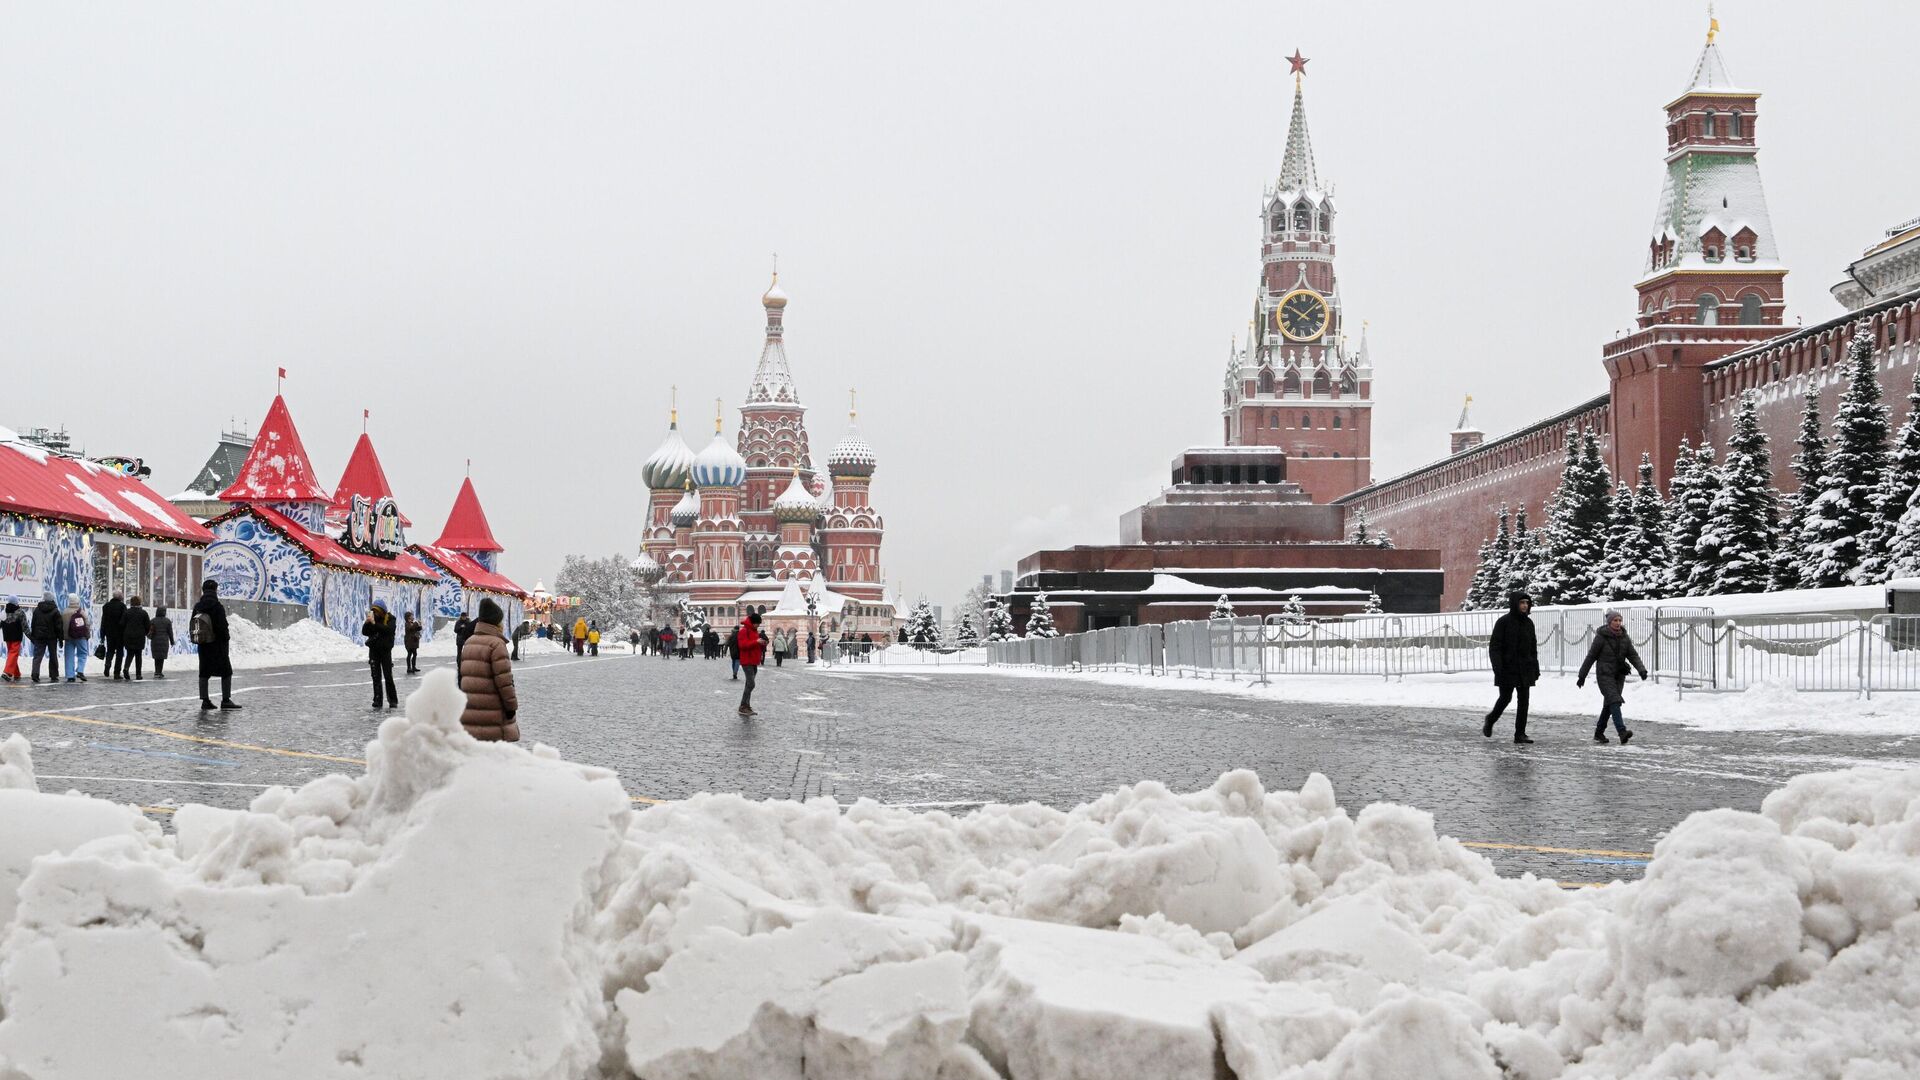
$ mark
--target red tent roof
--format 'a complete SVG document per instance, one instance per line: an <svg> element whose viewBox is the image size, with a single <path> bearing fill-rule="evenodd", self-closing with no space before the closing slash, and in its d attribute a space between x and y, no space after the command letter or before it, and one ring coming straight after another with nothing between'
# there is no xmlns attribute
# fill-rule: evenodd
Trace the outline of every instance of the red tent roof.
<svg viewBox="0 0 1920 1080"><path fill-rule="evenodd" d="M220 500L234 502L329 502L329 496L316 479L312 466L282 397L276 395L235 482L219 495Z"/></svg>
<svg viewBox="0 0 1920 1080"><path fill-rule="evenodd" d="M361 571L415 579L430 583L437 582L438 577L433 570L413 555L403 552L390 559L360 554L347 550L331 537L313 533L278 511L262 504L250 504L237 507L211 520L208 524L216 524L244 514L251 514L307 553L316 563L352 571Z"/></svg>
<svg viewBox="0 0 1920 1080"><path fill-rule="evenodd" d="M369 437L364 431L356 443L336 489L328 512L329 516L346 517L351 513L353 496L360 495L372 503L383 497L392 497L392 491ZM411 527L411 521L402 512L399 519L403 527Z"/></svg>
<svg viewBox="0 0 1920 1080"><path fill-rule="evenodd" d="M527 592L505 576L488 570L472 559L456 551L434 545L417 544L408 548L443 566L467 587L485 591L490 591L526 598Z"/></svg>
<svg viewBox="0 0 1920 1080"><path fill-rule="evenodd" d="M505 550L495 539L469 477L464 479L441 535L432 546L465 552L499 552Z"/></svg>
<svg viewBox="0 0 1920 1080"><path fill-rule="evenodd" d="M206 529L140 482L112 468L86 460L53 455L36 446L8 441L0 442L0 512L31 514L88 527L109 529L198 545L210 543L213 537Z"/></svg>

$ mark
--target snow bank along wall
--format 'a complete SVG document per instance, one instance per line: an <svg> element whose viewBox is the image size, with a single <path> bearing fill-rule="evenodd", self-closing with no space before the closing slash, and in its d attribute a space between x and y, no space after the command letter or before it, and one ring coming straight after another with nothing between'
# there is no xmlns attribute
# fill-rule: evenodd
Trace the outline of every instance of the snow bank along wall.
<svg viewBox="0 0 1920 1080"><path fill-rule="evenodd" d="M1761 1080L1822 1076L1890 1080L1920 1072L1913 975L1920 967L1920 772L1865 769L1800 777L1754 812L1694 814L1660 843L1642 881L1571 893L1534 878L1504 879L1415 808L1378 804L1349 815L1317 774L1296 791L1268 791L1247 771L1186 796L1143 782L1071 810L993 805L966 815L703 796L636 812L610 772L560 761L549 749L475 743L457 727L463 698L441 669L379 731L364 774L264 792L246 812L183 806L169 836L130 807L37 791L24 739L0 749L0 1065L6 1077L405 1076L427 1078L1080 1078L1151 1074L1159 1080L1306 1080L1415 1076L1454 1080L1591 1080L1632 1075Z"/></svg>

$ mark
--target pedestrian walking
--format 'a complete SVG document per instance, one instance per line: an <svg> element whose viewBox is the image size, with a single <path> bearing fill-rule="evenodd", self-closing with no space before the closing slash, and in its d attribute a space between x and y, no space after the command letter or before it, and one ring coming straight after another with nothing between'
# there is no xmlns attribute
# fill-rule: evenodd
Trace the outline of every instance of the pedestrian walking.
<svg viewBox="0 0 1920 1080"><path fill-rule="evenodd" d="M173 629L165 605L157 607L148 632L150 651L156 679L164 679L164 666L169 656L173 637Z"/></svg>
<svg viewBox="0 0 1920 1080"><path fill-rule="evenodd" d="M92 624L85 609L81 607L77 598L69 596L64 622L65 632L65 658L67 670L67 682L87 681L84 668L93 631Z"/></svg>
<svg viewBox="0 0 1920 1080"><path fill-rule="evenodd" d="M1489 654L1498 692L1496 702L1484 720L1482 731L1484 737L1491 737L1496 723L1511 701L1515 704L1514 743L1529 744L1534 742L1526 735L1530 690L1539 677L1537 640L1530 616L1532 601L1528 594L1516 591L1508 596L1509 610L1495 622L1489 641Z"/></svg>
<svg viewBox="0 0 1920 1080"><path fill-rule="evenodd" d="M642 650L643 638L637 629L630 629L629 637L631 651L636 658L642 654Z"/></svg>
<svg viewBox="0 0 1920 1080"><path fill-rule="evenodd" d="M0 670L0 681L17 682L20 677L19 658L27 633L27 619L15 597L8 596L4 608L4 613L0 613L0 641L4 642L5 659L4 668Z"/></svg>
<svg viewBox="0 0 1920 1080"><path fill-rule="evenodd" d="M481 601L473 633L458 656L460 687L468 698L460 722L470 736L481 741L519 741L520 735L516 719L518 702L512 674L509 647L501 626L505 615L496 602L489 598Z"/></svg>
<svg viewBox="0 0 1920 1080"><path fill-rule="evenodd" d="M582 617L577 617L572 629L573 650L576 656L584 656L588 632L587 621Z"/></svg>
<svg viewBox="0 0 1920 1080"><path fill-rule="evenodd" d="M64 644L64 625L51 593L45 593L34 609L29 624L28 638L33 648L31 676L33 682L39 683L42 657L47 659L50 681L60 681L60 657Z"/></svg>
<svg viewBox="0 0 1920 1080"><path fill-rule="evenodd" d="M739 651L742 626L748 624L742 623L736 625L731 631L727 640L726 647L731 662L732 680L738 680L741 666Z"/></svg>
<svg viewBox="0 0 1920 1080"><path fill-rule="evenodd" d="M587 637L589 656L598 657L598 651L601 639L601 634L597 627L597 622L590 623Z"/></svg>
<svg viewBox="0 0 1920 1080"><path fill-rule="evenodd" d="M530 620L524 620L516 626L511 636L511 648L510 659L516 662L520 659L520 650L522 641L533 635L533 629Z"/></svg>
<svg viewBox="0 0 1920 1080"><path fill-rule="evenodd" d="M745 673L745 684L738 712L744 716L756 715L751 701L758 670L764 659L766 640L759 630L762 617L757 611L749 614L747 620L738 627L737 658L740 667Z"/></svg>
<svg viewBox="0 0 1920 1080"><path fill-rule="evenodd" d="M1589 672L1594 670L1603 701L1594 733L1594 742L1607 744L1606 726L1610 717L1623 747L1634 735L1625 725L1622 713L1624 682L1630 666L1644 682L1648 677L1647 670L1624 627L1624 617L1619 611L1608 610L1605 615L1605 625L1597 630L1577 677L1576 686L1583 687Z"/></svg>
<svg viewBox="0 0 1920 1080"><path fill-rule="evenodd" d="M399 704L393 674L393 652L398 625L382 600L375 599L371 604L367 618L360 631L365 641L373 688L372 708L395 707Z"/></svg>
<svg viewBox="0 0 1920 1080"><path fill-rule="evenodd" d="M816 662L817 637L815 630L810 629L806 637L806 643L807 663L811 665Z"/></svg>
<svg viewBox="0 0 1920 1080"><path fill-rule="evenodd" d="M218 581L210 578L203 582L201 596L193 608L188 637L197 649L202 711L210 710L216 707L209 694L210 681L216 677L220 680L222 693L219 709L234 710L243 707L232 700L232 669L230 657L230 636L227 615L218 597Z"/></svg>
<svg viewBox="0 0 1920 1080"><path fill-rule="evenodd" d="M663 659L668 659L673 655L676 636L671 626L664 626L658 629L659 653Z"/></svg>
<svg viewBox="0 0 1920 1080"><path fill-rule="evenodd" d="M405 674L419 674L417 657L424 625L409 611L404 614L404 624L402 628L402 638L406 666Z"/></svg>
<svg viewBox="0 0 1920 1080"><path fill-rule="evenodd" d="M656 627L650 627L647 634L648 646L649 650L656 653L661 652L662 634L664 628Z"/></svg>
<svg viewBox="0 0 1920 1080"><path fill-rule="evenodd" d="M465 644L473 631L474 621L468 614L463 611L454 624L456 650L456 668L459 662L458 658L464 649Z"/></svg>
<svg viewBox="0 0 1920 1080"><path fill-rule="evenodd" d="M135 595L127 603L122 622L119 660L121 667L120 681L127 681L126 669L131 666L133 682L143 680L143 664L148 635L151 628L151 617L142 604L141 598Z"/></svg>
<svg viewBox="0 0 1920 1080"><path fill-rule="evenodd" d="M789 631L784 628L775 632L773 639L773 654L776 661L776 667L783 666L785 655L790 643Z"/></svg>
<svg viewBox="0 0 1920 1080"><path fill-rule="evenodd" d="M103 662L102 671L111 682L125 679L124 656L121 645L127 606L120 591L116 589L103 607L100 623L101 638L99 659Z"/></svg>

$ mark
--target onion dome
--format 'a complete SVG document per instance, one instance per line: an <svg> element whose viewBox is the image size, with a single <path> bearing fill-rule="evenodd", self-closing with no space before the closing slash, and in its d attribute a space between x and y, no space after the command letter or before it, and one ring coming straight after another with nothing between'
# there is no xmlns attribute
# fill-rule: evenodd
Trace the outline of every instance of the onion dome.
<svg viewBox="0 0 1920 1080"><path fill-rule="evenodd" d="M656 490L682 488L689 477L695 456L678 431L676 422L672 424L665 440L641 467L641 477L648 488Z"/></svg>
<svg viewBox="0 0 1920 1080"><path fill-rule="evenodd" d="M664 574L665 570L652 556L643 550L632 564L632 568L636 575L644 582L651 584L657 582Z"/></svg>
<svg viewBox="0 0 1920 1080"><path fill-rule="evenodd" d="M721 487L738 487L744 482L747 468L745 461L720 433L716 432L714 439L694 458L691 473L693 483L700 488Z"/></svg>
<svg viewBox="0 0 1920 1080"><path fill-rule="evenodd" d="M788 487L770 506L775 520L784 523L810 523L818 518L820 510L812 493L805 486L797 468Z"/></svg>
<svg viewBox="0 0 1920 1080"><path fill-rule="evenodd" d="M689 485L682 497L669 511L669 520L676 527L690 527L697 521L699 513L699 503Z"/></svg>
<svg viewBox="0 0 1920 1080"><path fill-rule="evenodd" d="M777 271L773 276L772 284L763 297L763 306L770 309L783 309L788 301L788 297L778 284Z"/></svg>
<svg viewBox="0 0 1920 1080"><path fill-rule="evenodd" d="M871 476L878 462L873 448L863 439L852 425L830 452L828 458L828 469L832 476Z"/></svg>

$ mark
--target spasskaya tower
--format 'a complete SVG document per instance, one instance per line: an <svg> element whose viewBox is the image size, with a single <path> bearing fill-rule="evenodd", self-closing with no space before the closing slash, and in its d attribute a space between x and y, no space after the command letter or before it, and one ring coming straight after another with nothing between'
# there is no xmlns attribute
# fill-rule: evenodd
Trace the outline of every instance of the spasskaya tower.
<svg viewBox="0 0 1920 1080"><path fill-rule="evenodd" d="M1246 341L1231 348L1223 395L1223 434L1228 446L1280 447L1287 453L1286 475L1318 503L1327 503L1370 483L1371 368L1363 325L1357 345L1348 347L1334 264L1336 208L1332 190L1317 177L1308 131L1302 84L1307 59L1297 51L1290 57L1295 91L1281 172L1263 196L1260 281Z"/></svg>

